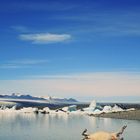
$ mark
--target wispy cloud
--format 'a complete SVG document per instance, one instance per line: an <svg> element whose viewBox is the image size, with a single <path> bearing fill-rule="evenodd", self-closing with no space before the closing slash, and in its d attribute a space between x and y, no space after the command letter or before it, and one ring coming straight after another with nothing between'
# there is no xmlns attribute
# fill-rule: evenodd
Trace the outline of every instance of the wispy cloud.
<svg viewBox="0 0 140 140"><path fill-rule="evenodd" d="M45 59L24 59L22 60L15 60L9 62L11 63L16 64L20 64L23 65L21 64L26 65L32 65L37 64L46 63L49 61Z"/></svg>
<svg viewBox="0 0 140 140"><path fill-rule="evenodd" d="M3 69L13 69L24 68L28 68L34 65L38 65L47 63L49 61L45 59L22 59L20 60L16 60L8 61L2 64L0 64L0 68Z"/></svg>
<svg viewBox="0 0 140 140"><path fill-rule="evenodd" d="M67 34L57 34L43 33L39 33L37 34L22 34L18 37L22 40L31 41L32 43L43 44L50 43L63 42L68 40L71 39L71 35Z"/></svg>
<svg viewBox="0 0 140 140"><path fill-rule="evenodd" d="M81 80L105 80L120 79L120 78L125 79L132 79L130 80L134 79L137 80L135 79L140 79L140 72L124 72L120 71L122 72L99 72L83 73L74 74L58 75L33 75L27 78L32 79L32 78L35 79L63 79L68 80L66 79L70 80L68 79L73 80L71 79L76 80L74 79Z"/></svg>
<svg viewBox="0 0 140 140"><path fill-rule="evenodd" d="M14 69L23 68L23 66L20 66L15 64L5 63L7 64L2 64L0 65L0 69Z"/></svg>

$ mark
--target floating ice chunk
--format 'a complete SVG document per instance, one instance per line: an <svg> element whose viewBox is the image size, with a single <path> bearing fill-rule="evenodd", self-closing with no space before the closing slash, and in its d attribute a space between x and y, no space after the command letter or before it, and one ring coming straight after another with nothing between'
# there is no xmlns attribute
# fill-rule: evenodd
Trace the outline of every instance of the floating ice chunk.
<svg viewBox="0 0 140 140"><path fill-rule="evenodd" d="M8 108L4 105L2 105L0 109L2 110L6 110L4 109Z"/></svg>
<svg viewBox="0 0 140 140"><path fill-rule="evenodd" d="M45 114L49 114L50 113L50 109L47 107L46 107L41 110L39 110L40 113Z"/></svg>
<svg viewBox="0 0 140 140"><path fill-rule="evenodd" d="M38 108L27 107L26 109L25 107L20 110L20 111L24 113L38 113Z"/></svg>
<svg viewBox="0 0 140 140"><path fill-rule="evenodd" d="M104 106L104 107L102 111L102 112L107 113L112 112L112 107L110 106Z"/></svg>
<svg viewBox="0 0 140 140"><path fill-rule="evenodd" d="M86 113L80 110L77 110L75 111L70 112L70 114L79 115L84 115Z"/></svg>
<svg viewBox="0 0 140 140"><path fill-rule="evenodd" d="M17 109L17 106L15 105L10 109L15 110Z"/></svg>
<svg viewBox="0 0 140 140"><path fill-rule="evenodd" d="M39 113L38 108L33 108L33 112L38 114Z"/></svg>
<svg viewBox="0 0 140 140"><path fill-rule="evenodd" d="M128 108L130 109L126 109L126 111L134 111L136 109L134 108Z"/></svg>
<svg viewBox="0 0 140 140"><path fill-rule="evenodd" d="M113 108L112 106L112 112L116 112L125 111L123 109L115 104Z"/></svg>
<svg viewBox="0 0 140 140"><path fill-rule="evenodd" d="M77 106L76 105L72 105L70 106L64 107L63 106L62 111L66 112L70 112L75 111L77 110Z"/></svg>
<svg viewBox="0 0 140 140"><path fill-rule="evenodd" d="M15 109L5 107L4 109L0 109L0 112L5 113L13 113L17 112L17 110L13 110Z"/></svg>
<svg viewBox="0 0 140 140"><path fill-rule="evenodd" d="M108 106L104 106L103 110L101 110L105 113L116 112L126 111L124 110L120 107L115 104L114 107Z"/></svg>
<svg viewBox="0 0 140 140"><path fill-rule="evenodd" d="M103 112L101 110L97 109L92 113L95 114L101 114Z"/></svg>
<svg viewBox="0 0 140 140"><path fill-rule="evenodd" d="M44 111L49 112L51 110L47 107L43 108Z"/></svg>

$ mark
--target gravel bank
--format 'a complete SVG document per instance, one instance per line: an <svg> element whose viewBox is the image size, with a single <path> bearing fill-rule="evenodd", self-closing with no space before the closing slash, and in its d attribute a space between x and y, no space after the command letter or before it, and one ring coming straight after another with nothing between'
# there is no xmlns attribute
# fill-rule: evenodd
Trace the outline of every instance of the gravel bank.
<svg viewBox="0 0 140 140"><path fill-rule="evenodd" d="M139 110L129 111L120 112L108 113L104 113L97 115L89 115L92 116L98 117L111 118L121 119L136 120L140 120L140 108Z"/></svg>

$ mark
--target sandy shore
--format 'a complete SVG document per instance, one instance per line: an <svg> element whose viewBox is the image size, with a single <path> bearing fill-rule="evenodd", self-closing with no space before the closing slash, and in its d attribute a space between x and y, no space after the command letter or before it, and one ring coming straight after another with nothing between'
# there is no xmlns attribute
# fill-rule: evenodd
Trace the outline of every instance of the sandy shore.
<svg viewBox="0 0 140 140"><path fill-rule="evenodd" d="M111 118L121 119L136 120L140 120L140 109L136 110L130 111L119 112L109 113L104 113L97 115L89 115L92 116L98 117Z"/></svg>

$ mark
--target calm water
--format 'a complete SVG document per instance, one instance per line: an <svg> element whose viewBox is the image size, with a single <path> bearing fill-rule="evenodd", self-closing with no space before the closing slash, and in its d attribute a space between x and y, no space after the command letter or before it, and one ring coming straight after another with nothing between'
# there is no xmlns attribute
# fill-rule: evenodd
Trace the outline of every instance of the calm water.
<svg viewBox="0 0 140 140"><path fill-rule="evenodd" d="M81 133L86 127L89 131L90 132L94 132L98 130L116 131L117 130L122 126L126 124L128 125L128 126L124 134L124 136L125 140L140 140L140 133L139 135L140 129L140 121L122 120L102 118L97 118L85 116L75 115L47 115L39 114L41 115L29 114L25 114L4 113L0 114L0 140L81 140Z"/></svg>

